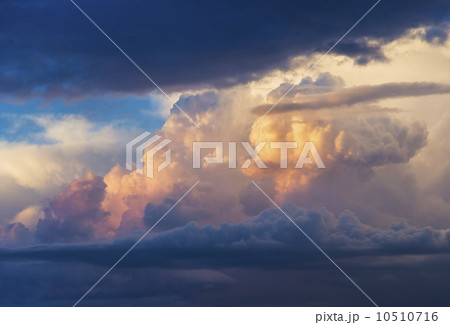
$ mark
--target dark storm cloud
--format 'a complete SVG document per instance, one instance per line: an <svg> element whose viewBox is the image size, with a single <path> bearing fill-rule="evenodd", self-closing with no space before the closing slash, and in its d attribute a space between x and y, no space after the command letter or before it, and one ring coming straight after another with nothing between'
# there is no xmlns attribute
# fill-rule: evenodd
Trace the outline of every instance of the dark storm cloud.
<svg viewBox="0 0 450 325"><path fill-rule="evenodd" d="M83 301L81 305L94 306L311 306L365 306L370 304L352 284L276 209L268 209L259 216L237 224L223 224L219 227L207 226L201 227L193 223L158 234L152 234L135 248ZM388 229L379 229L364 224L349 210L336 216L325 209L313 210L296 209L291 206L284 206L289 215L323 248L382 306L438 304L443 305L449 302L441 285L436 286L436 279L441 277L440 272L450 269L447 256L450 246L450 232L429 227L419 228L399 223ZM98 278L135 242L136 237L110 244L46 245L19 249L0 249L0 275L4 281L0 281L0 304L6 306L73 305ZM410 286L419 279L426 287ZM433 297L437 294L443 295L438 303Z"/></svg>
<svg viewBox="0 0 450 325"><path fill-rule="evenodd" d="M288 267L284 269L257 268L209 269L201 268L177 269L154 266L139 268L117 267L83 300L80 306L316 306L370 306L370 302L332 265L322 257L312 268L300 268ZM403 263L401 256L390 260L374 257L355 262L343 261L339 263L353 279L381 306L446 306L450 303L448 292L450 288L447 277L450 266L446 255L427 259L420 257L416 263ZM75 262L3 262L0 267L0 305L5 306L72 306L106 271L107 267ZM307 262L309 258L303 255L298 257ZM152 255L145 258L152 259Z"/></svg>
<svg viewBox="0 0 450 325"><path fill-rule="evenodd" d="M372 45L368 44L367 39L361 40L349 41L342 41L337 48L334 53L346 55L354 58L356 64L361 65L365 65L373 61L385 61L387 60L382 51L380 47L381 44L376 44ZM329 43L330 47L333 45Z"/></svg>
<svg viewBox="0 0 450 325"><path fill-rule="evenodd" d="M188 265L199 268L216 265L218 267L256 267L283 268L288 265L299 267L311 267L307 264L321 257L310 250L311 244L279 211L271 209L265 211L259 216L237 224L225 223L218 227L210 226L201 227L192 222L182 227L150 236L140 244L123 264L129 267L137 267L150 266L184 268ZM314 210L296 209L288 205L286 209L294 221L322 247L336 256L344 257L359 256L421 254L438 254L448 252L450 248L450 231L434 229L430 227L417 228L401 222L393 225L388 229L376 228L362 223L356 215L348 211L335 215L324 209ZM43 246L12 250L6 249L0 251L0 259L5 261L14 260L23 260L76 261L104 266L109 264L136 241L135 237L113 243L73 245ZM294 258L300 254L309 256L309 262ZM144 258L151 255L151 259Z"/></svg>
<svg viewBox="0 0 450 325"><path fill-rule="evenodd" d="M213 270L209 269L175 269L154 267L140 268L116 268L83 300L80 306L330 306L371 306L362 295L342 274L326 261L322 260L311 269L248 269L242 268ZM450 303L448 292L450 288L446 276L450 268L447 257L442 256L436 259L422 260L415 264L402 263L400 257L388 265L381 259L372 257L360 262L360 266L347 262L340 264L366 292L381 306L446 306ZM105 267L92 266L81 263L27 262L9 263L1 264L0 301L1 306L72 306L99 277L106 271Z"/></svg>
<svg viewBox="0 0 450 325"><path fill-rule="evenodd" d="M127 3L116 1L101 1L91 2L79 0L79 5L151 76L163 87L174 90L210 85L221 87L251 80L272 69L287 69L293 56L327 50L375 1L312 1L252 2L230 1L220 3L208 1L135 1ZM2 32L0 39L0 92L1 96L24 99L35 96L76 98L114 93L143 93L154 88L100 32L68 1L47 0L38 2L37 1L1 1L0 6L0 25ZM399 1L382 1L368 17L350 33L343 44L335 48L337 52L351 56L360 64L385 59L378 45L367 44L367 40L375 39L379 45L403 35L409 28L420 26L441 26L448 19L449 1ZM443 41L444 35L430 28L426 39Z"/></svg>

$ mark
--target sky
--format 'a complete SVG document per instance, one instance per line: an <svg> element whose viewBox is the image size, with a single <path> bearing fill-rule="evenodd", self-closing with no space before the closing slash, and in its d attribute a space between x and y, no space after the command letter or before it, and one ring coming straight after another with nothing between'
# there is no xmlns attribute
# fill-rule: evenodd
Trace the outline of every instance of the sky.
<svg viewBox="0 0 450 325"><path fill-rule="evenodd" d="M448 306L450 302L450 138L448 105L450 98L450 5L449 1L382 0L359 21L377 1L342 0L261 1L257 2L165 1L9 0L0 2L0 301L0 306L139 306L374 306ZM126 144L145 131L170 141L171 163L152 178L126 167ZM193 142L223 142L224 164L207 163L218 152L203 150L200 168L193 168ZM304 168L294 168L306 143L313 143L326 168L318 168L316 155L309 151ZM280 168L280 150L269 147L276 142L295 142L298 147L287 150L286 168ZM267 168L261 168L242 142L253 148L265 142L258 154ZM236 143L237 168L228 168L232 158L228 143ZM157 165L164 161L164 150L155 156ZM109 270L103 280L91 288Z"/></svg>

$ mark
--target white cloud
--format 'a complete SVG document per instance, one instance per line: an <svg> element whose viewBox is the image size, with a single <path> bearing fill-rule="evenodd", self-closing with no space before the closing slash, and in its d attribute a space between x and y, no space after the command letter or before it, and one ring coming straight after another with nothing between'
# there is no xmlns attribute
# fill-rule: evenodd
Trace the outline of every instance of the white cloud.
<svg viewBox="0 0 450 325"><path fill-rule="evenodd" d="M0 191L7 194L0 199L3 210L9 210L9 206L22 209L31 204L36 204L36 197L25 206L21 199L22 196L29 196L30 191L37 194L41 199L55 195L63 185L68 184L74 179L82 176L88 171L103 175L113 166L121 161L123 154L123 149L126 141L132 137L127 131L115 129L113 125L101 126L95 124L80 116L70 115L59 117L48 115L46 116L17 116L18 119L27 119L43 127L43 131L34 135L35 143L28 141L14 142L0 141ZM11 181L16 184L12 187Z"/></svg>

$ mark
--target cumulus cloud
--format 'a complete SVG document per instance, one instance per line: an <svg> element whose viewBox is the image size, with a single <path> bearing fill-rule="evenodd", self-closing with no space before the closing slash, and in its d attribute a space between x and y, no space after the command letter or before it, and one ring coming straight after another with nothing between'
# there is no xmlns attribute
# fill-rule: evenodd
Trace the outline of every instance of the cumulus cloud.
<svg viewBox="0 0 450 325"><path fill-rule="evenodd" d="M436 4L442 11L424 14L421 1L379 3L385 10L375 11L362 22L322 63L289 94L275 111L252 129L256 116L254 108L265 109L278 100L316 58L333 44L338 30L345 32L366 9L363 1L324 5L299 2L293 17L291 4L250 6L226 3L221 11L208 15L193 13L191 8L212 8L211 2L169 11L166 3L140 7L122 5L110 0L107 7L115 14L103 16L101 3L82 5L100 25L168 92L188 87L189 91L173 96L201 128L197 130L175 106L157 135L171 140L172 163L152 180L120 166L125 142L138 134L140 130L124 131L114 125L105 126L77 116L26 116L27 123L15 124L18 129L32 124L34 132L13 142L0 142L1 207L14 201L18 208L1 210L0 255L2 262L0 292L10 292L9 283L19 283L11 301L0 293L3 304L74 304L68 295L79 297L80 290L88 287L183 195L197 181L201 181L105 280L115 285L99 286L85 303L96 305L118 304L124 293L129 305L195 305L296 304L333 303L316 296L318 289L342 290L349 301L360 302L360 296L339 272L330 274L332 266L250 181L255 180L315 241L361 280L364 288L388 300L396 290L383 292L373 278L389 281L400 276L388 268L410 269L423 261L443 265L441 254L448 252L450 232L446 218L450 214L447 180L449 164L426 160L427 156L441 158L448 145L448 119L444 116L437 125L427 125L401 110L383 108L379 102L397 105L394 99L450 93L446 73L409 78L411 55L399 69L389 65L389 60L420 44L421 53L429 62L429 53L439 48L439 55L430 57L448 60L443 46L447 41L444 12L448 5L444 0ZM1 64L0 91L6 100L51 99L61 97L70 100L103 95L144 94L151 89L147 81L69 4L1 3L8 15L4 20L7 31L2 40L10 45ZM224 141L224 164L203 164L201 169L192 169L192 141ZM301 169L293 168L305 141L314 143L327 168L307 164ZM252 161L249 168L240 168L250 156L242 145L243 140L254 146L267 142L260 155L268 168L261 170ZM288 150L287 169L280 169L280 150L270 148L269 142L294 141L299 147ZM156 33L144 36L136 49L133 28L144 30L165 29L164 41ZM236 142L237 168L227 168L232 152L227 142ZM379 76L389 69L391 80L361 78L362 71L372 77L375 67ZM319 29L310 23L311 10L320 10ZM17 264L36 267L34 277L29 268L17 277ZM337 63L333 73L319 72L330 61ZM133 25L119 23L131 15L136 18ZM413 290L404 280L398 293ZM338 6L347 14L335 20ZM156 19L148 19L148 12L159 12ZM37 27L28 16L39 17ZM62 275L52 272L56 262ZM298 291L312 296L299 299ZM377 60L372 70L364 65ZM138 279L139 285L131 285L129 279ZM396 46L409 38L408 46ZM248 16L242 29L242 15ZM361 265L368 265L368 271L361 271ZM29 30L37 31L30 40ZM54 37L48 44L49 30ZM214 155L212 149L201 154ZM155 160L163 160L163 151ZM435 65L421 65L424 70ZM377 14L385 23L380 26Z"/></svg>
<svg viewBox="0 0 450 325"><path fill-rule="evenodd" d="M385 112L376 113L366 116L360 115L322 114L310 112L269 116L256 128L250 128L255 116L242 110L251 103L262 102L261 97L250 94L250 88L246 86L218 92L208 92L181 96L180 101L203 128L197 130L178 111L174 110L158 134L165 138L171 139L172 163L152 180L133 172L129 172L116 165L102 178L78 178L50 202L44 218L37 226L36 237L41 241L69 242L101 238L122 238L149 227L173 205L195 181L200 180L198 187L172 212L172 216L160 224L159 231L181 226L195 219L200 225L220 225L223 221L240 222L259 213L267 204L255 193L249 190L249 179L258 179L271 195L283 201L293 197L304 197L314 207L321 199L313 199L309 196L321 192L324 204L334 211L349 208L342 204L351 204L356 188L368 182L375 172L373 168L406 163L426 144L427 132L425 125L416 121L402 121ZM296 141L299 145L297 149L290 150L288 156L288 169L280 169L280 152L266 145L259 155L269 168L264 170L257 168L253 162L247 170L239 168L249 156L239 142L248 140L254 148L259 142ZM208 165L196 170L192 168L192 141L224 141L225 159L224 164ZM70 118L55 125L42 121L46 128L46 138L63 143L67 147L88 142L89 127L82 123L80 137L66 135L63 131L81 122ZM308 165L301 169L293 169L305 141L313 141L327 168L318 169ZM306 93L342 88L344 83L341 78L324 73L315 80L309 79L305 81ZM228 141L238 142L236 170L228 168ZM350 194L337 205L331 197L335 185L345 189ZM89 201L85 202L85 210L79 211L73 209L74 202L83 207L83 200L89 200L89 191L99 192ZM94 133L100 143L110 133ZM93 189L79 190L80 184L87 183ZM276 96L277 89L268 96ZM156 156L157 161L165 158ZM74 232L72 236L64 232Z"/></svg>
<svg viewBox="0 0 450 325"><path fill-rule="evenodd" d="M423 218L429 215L433 208L418 203L424 203L424 189L418 184L415 176L405 166L421 152L427 143L428 129L422 122L415 120L401 120L389 113L379 112L368 114L343 114L335 111L325 114L318 112L303 112L268 116L258 126L253 129L250 138L253 144L263 141L290 141L297 140L300 144L298 149L290 149L287 163L290 168L280 170L280 153L269 148L263 149L260 155L269 167L266 171L256 168L245 170L245 174L260 181L272 180L274 185L268 184L263 188L276 190L272 196L281 202L296 202L309 208L324 206L335 212L350 208L363 216L364 220L378 226L382 225L386 226L393 220L409 220L423 225L430 222L430 218ZM314 165L306 165L301 169L293 169L305 141L313 141L326 167L320 170Z"/></svg>
<svg viewBox="0 0 450 325"><path fill-rule="evenodd" d="M401 163L408 162L419 150L425 146L427 138L427 134L426 127L421 123L417 121L410 124L403 123L399 120L384 116L365 119L351 119L348 121L339 121L337 129L342 129L334 139L335 153L339 160L349 164L360 164L368 167L373 166L380 166L392 163Z"/></svg>
<svg viewBox="0 0 450 325"><path fill-rule="evenodd" d="M309 252L313 248L304 235L276 208L266 209L257 216L239 223L232 224L225 222L218 226L209 225L201 226L194 222L147 237L137 249L136 255L126 262L128 267L135 265L154 265L157 260L163 266L172 259L185 258L199 261L198 267L202 267L214 256L223 256L224 260L218 262L229 267L236 265L247 266L270 262L275 255L292 261L292 252ZM431 227L415 227L403 222L396 223L386 228L374 227L364 223L350 209L335 215L324 208L309 210L286 204L283 208L295 223L307 233L322 248L340 257L347 256L354 256L438 254L448 251L450 247L450 229L435 229ZM35 259L60 259L60 252L67 258L100 265L108 264L108 258L94 258L87 252L91 251L96 254L106 246L94 244L82 247L70 245L56 247L48 246L35 249L17 249L12 255L0 254L0 258L7 260L13 256L27 258L32 252ZM121 250L134 242L132 238L128 238L109 243L109 250L114 251ZM240 259L240 252L253 253L260 260L249 260L245 262ZM17 228L16 232L24 227L13 225L7 229ZM152 260L140 259L145 255L153 256ZM228 259L232 254L236 254L236 259Z"/></svg>
<svg viewBox="0 0 450 325"><path fill-rule="evenodd" d="M325 119L318 113L310 114L289 114L280 119L268 117L252 130L250 138L254 146L261 141L271 142L296 140L300 142L298 149L291 149L287 159L288 166L295 166L303 146L303 142L312 141L324 160L327 170L321 170L306 168L301 171L292 169L284 171L279 169L280 161L280 153L267 146L260 152L261 158L270 166L273 171L270 175L276 180L287 174L291 182L298 177L308 177L308 175L330 175L340 168L357 165L367 169L378 166L407 162L416 155L419 150L425 146L427 138L427 130L425 125L418 121L405 122L386 114L376 114L372 116L341 116L337 114L331 114ZM245 172L249 175L264 177L269 171L254 168ZM303 180L298 184L306 184Z"/></svg>
<svg viewBox="0 0 450 325"><path fill-rule="evenodd" d="M294 207L286 206L286 210L292 213L292 220L324 248L349 253L356 251L366 254L368 250L378 251L382 254L388 252L392 254L413 254L425 252L434 254L448 250L450 246L450 229L439 230L428 227L421 228L402 223L394 224L386 229L377 228L363 223L354 213L348 210L336 215L323 208L318 210L311 210L301 209L296 211ZM200 227L194 223L190 223L184 227L163 233L148 242L148 247L154 247L160 249L184 249L191 250L208 248L214 250L233 249L254 249L281 248L280 245L289 247L296 246L300 249L304 249L303 244L300 244L303 236L287 218L276 209L267 209L258 216L238 224L231 224L225 223L218 227L209 226Z"/></svg>
<svg viewBox="0 0 450 325"><path fill-rule="evenodd" d="M33 243L33 235L31 231L20 222L16 222L2 226L0 226L0 243L3 247L7 247L24 246L29 245Z"/></svg>
<svg viewBox="0 0 450 325"><path fill-rule="evenodd" d="M65 186L88 171L103 175L109 171L118 162L124 159L123 149L127 140L131 138L134 130L125 130L112 124L106 125L94 123L85 117L78 115L66 115L60 116L35 114L37 115L15 115L14 119L20 126L19 132L27 135L19 141L5 140L0 140L0 158L3 162L0 166L0 201L2 208L0 215L0 223L11 222L14 216L31 205L45 206L44 200L55 195ZM30 129L32 125L32 133L27 133Z"/></svg>
<svg viewBox="0 0 450 325"><path fill-rule="evenodd" d="M105 211L101 208L101 204L105 197L105 189L106 185L101 177L95 176L90 172L83 178L78 179L73 182L56 197L50 202L49 206L45 211L45 218L38 221L35 235L37 240L41 242L85 242L93 239L97 237L101 231L101 226L105 223L109 213Z"/></svg>
<svg viewBox="0 0 450 325"><path fill-rule="evenodd" d="M253 93L250 86L239 86L232 89L186 94L180 97L179 104L186 109L201 127L197 129L177 110L173 109L170 116L158 134L171 140L172 163L152 180L116 165L103 177L91 179L79 178L50 201L43 220L37 226L36 239L46 242L71 242L104 239L123 238L152 226L198 179L199 184L155 231L163 231L195 221L202 226L209 224L217 226L224 222L238 223L261 212L268 205L251 186L250 179L256 179L272 197L281 202L304 202L306 208L326 206L335 213L351 207L369 221L379 208L386 212L371 222L375 225L387 225L393 219L409 219L395 203L387 205L381 200L371 200L375 186L386 186L375 182L383 172L383 168L398 164L406 164L425 146L427 139L427 127L417 120L402 120L389 112L374 110L371 114L328 112L300 111L268 116L255 128L250 128L256 117L248 108L264 101L263 97ZM68 147L89 142L91 126L71 117L57 123L39 121L46 129L46 138ZM254 148L259 142L296 141L299 148L288 150L288 169L280 169L280 151L266 145L259 155L269 168L261 170L252 162L247 170L240 168L249 155L240 144L241 141L249 141ZM304 96L324 95L345 89L342 78L324 72L315 79L304 79L304 88L287 100L295 104ZM208 164L199 169L192 169L192 141L224 141L224 164ZM301 169L293 169L306 140L314 143L327 168L319 169L307 164ZM228 141L237 142L237 169L229 169L227 163L230 156ZM99 144L112 134L106 128L92 134L92 138ZM80 136L69 136L63 131L76 126L80 129ZM268 92L268 98L276 98L283 86ZM92 189L78 190L79 182L90 184ZM81 211L73 210L73 201L85 209ZM95 202L89 200L89 191L96 192ZM156 155L156 163L165 157ZM390 193L387 189L381 193ZM82 200L88 200L84 206Z"/></svg>
<svg viewBox="0 0 450 325"><path fill-rule="evenodd" d="M319 74L315 80L308 76L301 80L298 86L290 91L286 96L286 100L292 99L295 95L302 94L302 95L315 94L320 93L318 94L328 93L344 87L345 83L341 77L333 75L328 72L324 72ZM287 83L282 83L277 88L270 91L267 96L267 101L270 103L275 103L280 98L287 93L290 88L292 88L293 84Z"/></svg>

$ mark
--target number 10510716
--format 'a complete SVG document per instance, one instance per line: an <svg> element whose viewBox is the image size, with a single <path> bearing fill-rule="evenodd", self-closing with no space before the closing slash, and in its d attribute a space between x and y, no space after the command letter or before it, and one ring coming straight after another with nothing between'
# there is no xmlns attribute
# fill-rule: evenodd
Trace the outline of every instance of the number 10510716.
<svg viewBox="0 0 450 325"><path fill-rule="evenodd" d="M377 312L377 321L389 322L390 321L410 321L408 322L417 321L430 321L434 322L438 321L438 313L434 312L430 313L431 312Z"/></svg>

